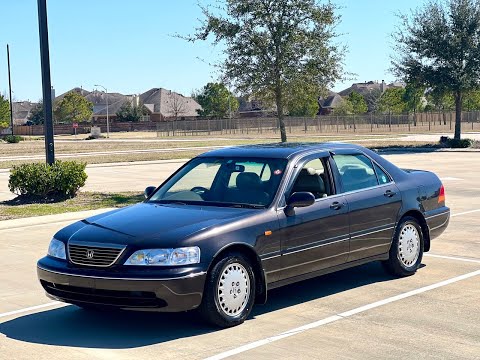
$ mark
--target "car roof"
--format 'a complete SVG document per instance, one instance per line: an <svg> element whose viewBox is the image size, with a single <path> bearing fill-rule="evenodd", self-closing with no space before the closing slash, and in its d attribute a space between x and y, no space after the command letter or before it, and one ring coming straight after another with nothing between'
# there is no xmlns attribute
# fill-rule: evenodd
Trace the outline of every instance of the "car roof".
<svg viewBox="0 0 480 360"><path fill-rule="evenodd" d="M364 148L360 146L352 144L335 142L328 142L324 143L279 143L257 144L227 147L210 151L199 155L202 157L247 157L270 158L282 158L287 159L307 153L315 150L322 151L334 151L340 149L355 149L360 150Z"/></svg>

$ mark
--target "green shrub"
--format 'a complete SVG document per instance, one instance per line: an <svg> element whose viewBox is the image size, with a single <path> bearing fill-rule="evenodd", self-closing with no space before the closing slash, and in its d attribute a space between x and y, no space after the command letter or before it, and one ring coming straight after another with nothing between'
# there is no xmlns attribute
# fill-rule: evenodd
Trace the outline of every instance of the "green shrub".
<svg viewBox="0 0 480 360"><path fill-rule="evenodd" d="M31 163L12 166L9 182L9 187L10 191L18 195L37 196L43 197L50 196L73 197L81 187L85 185L87 175L85 171L86 163L82 163L74 161L56 161L53 165L49 165L41 163Z"/></svg>
<svg viewBox="0 0 480 360"><path fill-rule="evenodd" d="M18 143L24 139L21 136L17 135L6 135L4 138L5 141L9 143Z"/></svg>
<svg viewBox="0 0 480 360"><path fill-rule="evenodd" d="M474 145L474 140L470 139L461 139L459 140L447 137L442 137L441 139L441 143L448 147L453 148L467 148L472 147L473 143Z"/></svg>

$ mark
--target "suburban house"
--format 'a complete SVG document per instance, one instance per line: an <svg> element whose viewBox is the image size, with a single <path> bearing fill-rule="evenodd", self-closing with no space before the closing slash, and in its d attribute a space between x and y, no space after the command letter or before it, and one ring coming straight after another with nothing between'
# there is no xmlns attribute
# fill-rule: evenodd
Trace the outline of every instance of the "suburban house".
<svg viewBox="0 0 480 360"><path fill-rule="evenodd" d="M201 109L201 107L193 98L184 96L184 95L162 88L153 88L139 95L138 94L139 102L146 108L152 122L153 121L160 121L176 119L195 119L198 115L197 109Z"/></svg>
<svg viewBox="0 0 480 360"><path fill-rule="evenodd" d="M381 82L375 81L370 81L362 83L354 83L350 87L339 92L342 97L348 96L351 92L356 92L362 95L364 95L374 90L378 90L382 93L388 89L393 88L404 88L405 84L401 82L393 82L387 85L383 79Z"/></svg>
<svg viewBox="0 0 480 360"><path fill-rule="evenodd" d="M329 92L328 96L324 98L322 97L319 98L319 114L322 115L328 115L332 113L337 105L343 101L342 96L341 96L337 93L333 92Z"/></svg>
<svg viewBox="0 0 480 360"><path fill-rule="evenodd" d="M253 97L236 97L239 104L238 112L238 116L242 118L259 117L266 116L270 116L276 112L276 107L274 104L270 105L265 104L262 100L257 99Z"/></svg>
<svg viewBox="0 0 480 360"><path fill-rule="evenodd" d="M319 104L320 108L319 113L321 115L327 115L333 113L335 109L341 102L343 98L349 96L352 92L356 92L363 96L367 95L373 91L378 91L381 93L385 92L387 89L396 88L404 88L406 83L400 82L394 82L387 84L383 79L381 82L375 81L371 81L360 83L354 83L349 87L337 93L331 91L328 96L324 98L322 97L319 98Z"/></svg>
<svg viewBox="0 0 480 360"><path fill-rule="evenodd" d="M30 115L32 110L37 106L37 103L35 103L28 101L22 101L20 102L12 102L12 106L13 120L14 125L22 125L26 124Z"/></svg>
<svg viewBox="0 0 480 360"><path fill-rule="evenodd" d="M175 119L191 119L199 116L196 110L202 108L192 97L186 97L181 94L162 88L153 88L139 95L125 95L118 93L111 93L105 94L105 92L95 90L89 91L77 87L55 98L55 102L60 102L68 92L74 91L85 97L89 101L93 103L93 113L92 117L94 122L105 122L107 115L107 95L108 97L108 113L110 121L115 121L117 112L125 103L129 103L133 106L138 106L143 105L147 114L140 121L163 121Z"/></svg>

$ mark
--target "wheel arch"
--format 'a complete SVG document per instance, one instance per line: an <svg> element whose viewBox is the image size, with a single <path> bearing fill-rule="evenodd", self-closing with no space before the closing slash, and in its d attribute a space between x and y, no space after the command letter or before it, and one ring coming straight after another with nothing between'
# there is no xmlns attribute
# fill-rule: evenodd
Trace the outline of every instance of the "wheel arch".
<svg viewBox="0 0 480 360"><path fill-rule="evenodd" d="M224 247L217 252L214 257L208 269L208 271L219 261L228 253L237 252L242 254L246 256L250 262L255 276L255 303L260 304L264 304L267 299L267 292L266 277L265 273L261 264L261 260L256 252L252 246L248 244L244 243L233 243Z"/></svg>
<svg viewBox="0 0 480 360"><path fill-rule="evenodd" d="M409 216L415 218L418 222L421 227L424 243L424 252L428 252L430 249L430 234L427 222L426 222L425 218L422 213L418 210L413 209L406 212L401 216L399 221L403 218Z"/></svg>

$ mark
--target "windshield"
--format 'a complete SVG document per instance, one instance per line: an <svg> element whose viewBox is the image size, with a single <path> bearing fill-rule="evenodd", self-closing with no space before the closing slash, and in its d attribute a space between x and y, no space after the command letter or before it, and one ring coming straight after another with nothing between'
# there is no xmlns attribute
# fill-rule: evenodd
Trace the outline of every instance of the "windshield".
<svg viewBox="0 0 480 360"><path fill-rule="evenodd" d="M268 206L272 202L284 173L287 162L285 159L255 158L222 158L200 157L191 161L157 191L149 201L160 203L171 203L222 206L230 206L263 208Z"/></svg>

